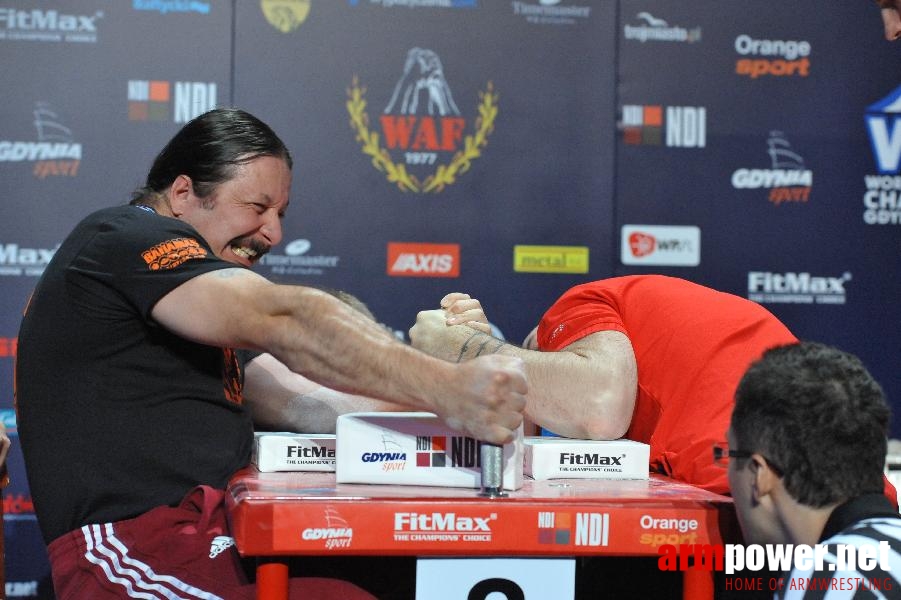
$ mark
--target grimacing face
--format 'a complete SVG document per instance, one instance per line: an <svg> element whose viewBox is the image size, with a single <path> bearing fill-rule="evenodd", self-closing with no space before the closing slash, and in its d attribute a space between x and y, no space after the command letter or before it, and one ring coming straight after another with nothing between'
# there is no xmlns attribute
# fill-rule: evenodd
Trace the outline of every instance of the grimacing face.
<svg viewBox="0 0 901 600"><path fill-rule="evenodd" d="M270 156L261 156L237 166L234 177L218 185L210 195L203 199L197 198L181 218L197 229L219 258L243 267L250 267L282 239L281 221L288 206L292 175L284 159Z"/></svg>

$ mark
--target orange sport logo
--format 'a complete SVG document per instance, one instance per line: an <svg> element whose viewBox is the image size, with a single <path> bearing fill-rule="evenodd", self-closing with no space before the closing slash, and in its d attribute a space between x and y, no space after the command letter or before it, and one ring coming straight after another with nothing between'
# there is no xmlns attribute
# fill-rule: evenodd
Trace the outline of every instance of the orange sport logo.
<svg viewBox="0 0 901 600"><path fill-rule="evenodd" d="M744 56L736 62L736 74L754 79L765 76L788 77L808 77L810 70L810 60L811 46L809 42L802 40L781 40L755 39L748 35L742 34L735 39L735 49L738 54Z"/></svg>
<svg viewBox="0 0 901 600"><path fill-rule="evenodd" d="M207 257L207 252L194 238L176 238L156 245L141 253L141 257L152 271L176 268L188 260Z"/></svg>

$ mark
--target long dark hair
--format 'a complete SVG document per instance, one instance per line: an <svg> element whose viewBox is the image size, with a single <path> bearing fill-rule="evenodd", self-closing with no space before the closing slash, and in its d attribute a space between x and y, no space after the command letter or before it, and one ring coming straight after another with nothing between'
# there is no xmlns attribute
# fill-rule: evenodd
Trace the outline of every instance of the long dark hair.
<svg viewBox="0 0 901 600"><path fill-rule="evenodd" d="M208 196L217 186L233 177L235 167L260 156L282 157L291 169L293 160L287 147L268 125L246 111L233 108L217 108L202 114L190 121L173 137L156 157L148 174L145 185L132 194L131 204L153 204L157 195L167 189L179 175L184 174L191 178L195 193L202 198Z"/></svg>

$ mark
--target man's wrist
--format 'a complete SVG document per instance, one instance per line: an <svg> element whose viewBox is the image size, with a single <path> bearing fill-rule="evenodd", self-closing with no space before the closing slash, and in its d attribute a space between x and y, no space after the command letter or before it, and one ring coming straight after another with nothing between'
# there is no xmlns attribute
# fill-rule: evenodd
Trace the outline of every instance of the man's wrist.
<svg viewBox="0 0 901 600"><path fill-rule="evenodd" d="M480 331L474 331L464 341L459 351L456 361L459 362L471 359L488 354L496 354L506 343Z"/></svg>

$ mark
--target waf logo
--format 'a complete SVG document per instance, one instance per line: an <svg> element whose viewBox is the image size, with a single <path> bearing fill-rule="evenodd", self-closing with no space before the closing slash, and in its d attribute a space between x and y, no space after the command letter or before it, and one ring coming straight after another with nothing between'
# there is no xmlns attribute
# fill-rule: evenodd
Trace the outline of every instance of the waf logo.
<svg viewBox="0 0 901 600"><path fill-rule="evenodd" d="M391 276L432 277L459 277L460 248L458 244L398 243L389 241L387 248L387 274Z"/></svg>
<svg viewBox="0 0 901 600"><path fill-rule="evenodd" d="M355 75L348 91L347 108L352 128L364 154L369 157L374 167L386 175L387 180L404 192L437 193L456 182L457 177L469 170L486 145L498 112L497 97L489 80L485 90L478 92L477 117L468 119L461 113L455 101L438 54L429 49L413 48L408 52L402 73L376 124L372 123L367 112L366 90Z"/></svg>
<svg viewBox="0 0 901 600"><path fill-rule="evenodd" d="M624 143L631 145L664 145L668 147L691 148L706 148L706 107L687 106L637 105L623 105L622 110L622 127Z"/></svg>
<svg viewBox="0 0 901 600"><path fill-rule="evenodd" d="M538 516L538 544L587 546L592 547L607 546L609 542L610 525L608 513L578 512L574 515L566 512L557 512L539 511Z"/></svg>
<svg viewBox="0 0 901 600"><path fill-rule="evenodd" d="M732 174L732 184L735 189L769 189L768 200L777 205L786 202L808 202L812 183L812 171L806 168L802 156L794 151L784 133L780 131L771 131L767 143L767 152L771 160L772 169L739 168Z"/></svg>
<svg viewBox="0 0 901 600"><path fill-rule="evenodd" d="M217 100L217 84L212 82L171 82L163 80L129 80L127 89L128 109L128 120L133 121L172 121L176 123L185 123L205 112L215 108Z"/></svg>
<svg viewBox="0 0 901 600"><path fill-rule="evenodd" d="M142 252L141 257L151 270L164 270L174 268L191 259L200 259L207 256L207 252L194 238L177 238L160 243Z"/></svg>
<svg viewBox="0 0 901 600"><path fill-rule="evenodd" d="M59 116L47 101L37 101L33 113L33 123L36 129L37 141L0 140L0 163L33 162L33 176L40 179L50 176L76 176L82 156L82 145L74 141L73 131L60 122Z"/></svg>
<svg viewBox="0 0 901 600"><path fill-rule="evenodd" d="M901 128L898 123L901 119L901 85L884 98L866 108L865 123L878 173L865 175L866 190L863 197L864 210L863 219L866 224L901 224L901 156Z"/></svg>
<svg viewBox="0 0 901 600"><path fill-rule="evenodd" d="M462 436L450 436L450 446L448 446L448 436L416 436L416 467L452 467L481 468L480 456L481 443L473 438Z"/></svg>

